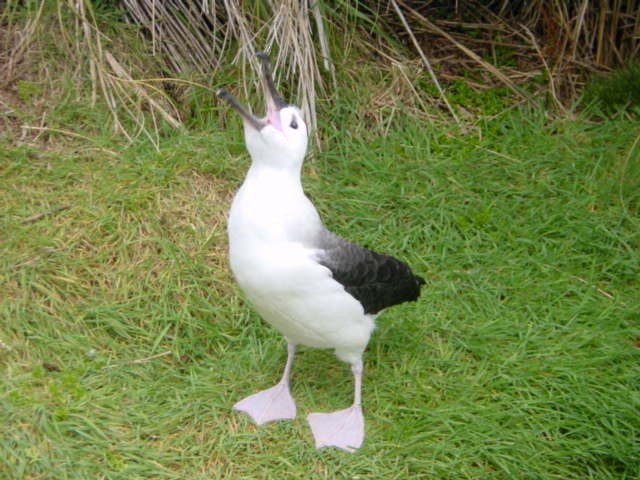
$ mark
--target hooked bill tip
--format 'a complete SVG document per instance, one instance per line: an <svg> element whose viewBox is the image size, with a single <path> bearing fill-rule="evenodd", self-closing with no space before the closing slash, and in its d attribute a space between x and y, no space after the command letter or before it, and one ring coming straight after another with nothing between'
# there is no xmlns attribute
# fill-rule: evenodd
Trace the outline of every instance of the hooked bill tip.
<svg viewBox="0 0 640 480"><path fill-rule="evenodd" d="M270 59L268 55L264 52L259 52L255 55L261 60L262 66L263 74L268 83L272 83L272 75L271 70Z"/></svg>
<svg viewBox="0 0 640 480"><path fill-rule="evenodd" d="M267 81L270 81L271 77L271 70L270 59L267 53L263 52L259 52L255 55L261 60L262 65L263 73L267 79Z"/></svg>
<svg viewBox="0 0 640 480"><path fill-rule="evenodd" d="M288 104L276 89L273 79L269 56L264 52L257 52L256 56L261 60L264 79L267 87L268 101L269 110L279 110L288 106Z"/></svg>

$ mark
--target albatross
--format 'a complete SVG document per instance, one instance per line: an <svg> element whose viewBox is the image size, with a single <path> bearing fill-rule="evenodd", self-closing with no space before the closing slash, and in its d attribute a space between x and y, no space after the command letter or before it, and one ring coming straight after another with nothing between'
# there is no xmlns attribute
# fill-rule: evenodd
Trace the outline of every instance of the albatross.
<svg viewBox="0 0 640 480"><path fill-rule="evenodd" d="M223 88L216 94L237 111L243 122L245 144L251 158L251 165L241 186L233 199L228 219L229 257L231 270L242 291L261 317L284 336L288 344L288 355L281 380L274 386L245 398L234 405L235 410L246 413L257 424L296 418L296 405L290 391L290 373L297 345L333 349L338 359L350 364L354 380L353 404L349 408L329 413L310 413L307 417L317 448L334 447L353 452L363 444L365 433L361 394L363 370L362 356L375 326L374 319L387 307L417 299L425 281L400 260L357 245L329 231L323 223L316 209L304 192L301 181L301 170L307 149L308 131L299 108L288 104L275 88L267 54L259 53L266 93L267 112L265 118L257 118Z"/></svg>

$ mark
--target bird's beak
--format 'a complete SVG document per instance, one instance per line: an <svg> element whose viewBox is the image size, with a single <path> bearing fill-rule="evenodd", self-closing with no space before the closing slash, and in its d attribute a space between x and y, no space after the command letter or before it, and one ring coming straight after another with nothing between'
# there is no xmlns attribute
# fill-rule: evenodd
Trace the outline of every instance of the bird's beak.
<svg viewBox="0 0 640 480"><path fill-rule="evenodd" d="M231 94L223 89L217 90L217 96L230 104L250 126L259 131L269 124L282 132L282 124L281 126L279 111L289 105L278 92L275 87L272 76L268 54L261 52L257 54L262 63L263 79L266 87L267 107L267 115L265 119L259 119L242 106L238 100Z"/></svg>
<svg viewBox="0 0 640 480"><path fill-rule="evenodd" d="M266 120L260 119L256 117L242 106L238 100L231 94L223 89L217 90L217 96L222 99L228 102L240 115L248 124L258 131L260 131L267 124Z"/></svg>
<svg viewBox="0 0 640 480"><path fill-rule="evenodd" d="M267 116L266 121L282 132L282 124L281 126L279 111L288 106L288 104L276 89L273 79L268 55L262 51L257 54L262 63L263 79L266 87L267 109Z"/></svg>

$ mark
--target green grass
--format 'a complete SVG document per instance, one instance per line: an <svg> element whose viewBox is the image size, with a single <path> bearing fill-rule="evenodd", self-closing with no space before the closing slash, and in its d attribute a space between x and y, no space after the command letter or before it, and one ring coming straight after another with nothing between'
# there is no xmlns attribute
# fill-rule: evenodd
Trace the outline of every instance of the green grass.
<svg viewBox="0 0 640 480"><path fill-rule="evenodd" d="M638 123L621 117L602 124L563 120L547 121L542 110L516 111L485 122L467 135L448 127L434 127L397 115L387 137L359 127L346 105L341 116L326 120L326 148L305 171L305 186L332 229L356 241L405 259L430 282L420 300L385 312L365 356L364 404L368 438L357 454L314 449L304 414L348 406L352 390L350 371L327 351L303 351L294 364L293 387L300 415L298 420L257 427L229 409L236 400L277 380L286 356L283 340L244 303L226 264L225 214L248 163L236 121L225 131L213 124L207 131L182 132L165 139L159 154L147 143L126 148L106 139L47 148L17 146L6 137L0 148L0 387L0 479L67 479L358 478L632 479L640 477L640 209Z"/></svg>
<svg viewBox="0 0 640 480"><path fill-rule="evenodd" d="M584 103L591 104L593 110L598 111L605 116L620 113L621 109L637 116L639 112L638 108L640 104L640 63L635 62L631 62L626 65L617 69L606 75L600 76L596 76L587 83L584 94Z"/></svg>

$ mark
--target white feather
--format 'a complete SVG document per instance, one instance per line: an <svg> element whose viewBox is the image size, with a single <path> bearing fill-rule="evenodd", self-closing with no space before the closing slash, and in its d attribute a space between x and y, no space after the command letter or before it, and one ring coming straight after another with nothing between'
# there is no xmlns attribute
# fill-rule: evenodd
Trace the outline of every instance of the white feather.
<svg viewBox="0 0 640 480"><path fill-rule="evenodd" d="M262 317L285 336L289 342L320 348L333 348L340 359L351 363L359 359L374 328L374 316L365 314L363 306L332 277L330 270L317 262L318 251L313 240L325 229L314 206L304 194L300 180L300 170L304 154L291 154L306 150L306 129L286 139L291 146L284 150L270 150L269 158L265 161L264 151L274 136L280 142L278 134L270 125L258 132L245 126L245 137L253 162L244 182L234 198L230 212L228 226L231 268L241 288ZM304 148L295 145L296 141L304 144Z"/></svg>

